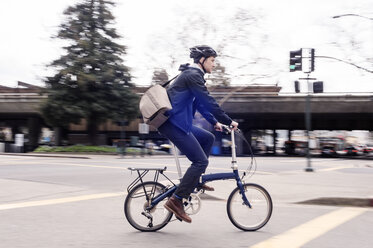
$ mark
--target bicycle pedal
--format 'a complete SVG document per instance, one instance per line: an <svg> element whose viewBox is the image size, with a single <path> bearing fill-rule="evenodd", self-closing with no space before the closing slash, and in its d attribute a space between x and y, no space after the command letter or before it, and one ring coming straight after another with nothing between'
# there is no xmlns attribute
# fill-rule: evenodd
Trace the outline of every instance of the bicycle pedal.
<svg viewBox="0 0 373 248"><path fill-rule="evenodd" d="M176 216L175 215L176 219L178 219L181 223L182 221L182 219Z"/></svg>

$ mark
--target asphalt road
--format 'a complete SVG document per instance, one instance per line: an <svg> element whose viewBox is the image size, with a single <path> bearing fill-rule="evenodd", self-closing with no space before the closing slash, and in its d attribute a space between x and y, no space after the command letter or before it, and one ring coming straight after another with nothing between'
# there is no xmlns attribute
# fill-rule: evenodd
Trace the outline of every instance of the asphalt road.
<svg viewBox="0 0 373 248"><path fill-rule="evenodd" d="M234 227L227 217L225 200L234 186L234 182L222 181L210 183L217 189L209 195L213 197L202 201L202 209L198 214L192 216L193 222L189 224L173 221L160 231L153 233L142 233L135 230L127 223L123 213L123 203L128 185L135 177L126 167L168 167L167 175L174 179L178 179L173 158L169 156L137 158L128 157L123 159L116 156L92 156L88 159L78 158L63 158L16 156L0 155L0 247L171 247L309 247L352 247L371 247L373 243L373 212L371 207L328 206L295 204L299 201L329 196L362 197L373 197L373 160L313 159L312 166L316 172L303 172L307 161L303 158L279 158L263 157L257 158L258 167L255 175L247 180L261 184L270 192L274 202L273 216L265 227L255 232L243 232ZM230 157L212 157L207 173L229 171ZM240 168L244 169L250 162L250 158L239 158ZM182 157L183 171L188 165L188 161Z"/></svg>

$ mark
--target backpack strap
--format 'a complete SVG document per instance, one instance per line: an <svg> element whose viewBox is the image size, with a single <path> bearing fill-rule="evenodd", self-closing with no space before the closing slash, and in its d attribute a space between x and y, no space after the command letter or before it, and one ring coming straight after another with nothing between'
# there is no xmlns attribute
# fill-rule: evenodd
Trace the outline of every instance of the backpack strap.
<svg viewBox="0 0 373 248"><path fill-rule="evenodd" d="M177 75L171 79L166 82L162 84L159 84L163 87L165 87L177 77L181 74L179 74Z"/></svg>

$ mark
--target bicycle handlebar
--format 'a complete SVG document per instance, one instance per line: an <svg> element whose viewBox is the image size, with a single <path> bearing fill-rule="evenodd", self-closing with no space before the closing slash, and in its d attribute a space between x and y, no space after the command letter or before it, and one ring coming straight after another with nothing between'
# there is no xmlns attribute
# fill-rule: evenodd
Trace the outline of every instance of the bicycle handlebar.
<svg viewBox="0 0 373 248"><path fill-rule="evenodd" d="M233 126L223 125L222 126L223 132L225 132L227 134L231 133L234 127ZM240 129L237 128L237 130L236 128L237 132L240 132Z"/></svg>

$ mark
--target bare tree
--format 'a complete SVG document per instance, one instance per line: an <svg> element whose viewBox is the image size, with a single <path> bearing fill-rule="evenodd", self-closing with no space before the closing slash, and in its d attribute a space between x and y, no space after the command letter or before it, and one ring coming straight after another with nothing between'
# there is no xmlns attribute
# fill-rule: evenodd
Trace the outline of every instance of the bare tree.
<svg viewBox="0 0 373 248"><path fill-rule="evenodd" d="M262 14L258 11L239 8L236 11L220 17L218 21L211 16L198 10L178 9L178 15L184 17L178 19L177 23L173 23L171 28L167 28L167 33L153 35L150 46L152 51L149 55L154 62L158 64L165 64L160 60L167 60L169 64L164 66L169 70L176 70L180 58L185 58L188 54L188 48L194 45L207 43L215 48L218 54L216 70L207 77L207 83L211 86L216 86L220 85L227 86L233 83L247 84L259 79L271 77L279 71L273 63L271 59L264 54L269 45L268 37L261 26ZM262 68L272 68L270 73L266 70ZM163 56L159 56L161 52Z"/></svg>
<svg viewBox="0 0 373 248"><path fill-rule="evenodd" d="M153 71L152 84L153 85L163 83L168 81L168 75L165 69L157 68Z"/></svg>
<svg viewBox="0 0 373 248"><path fill-rule="evenodd" d="M371 46L372 34L373 22L368 20L361 19L356 17L348 17L344 20L341 20L345 18L339 18L335 20L334 25L332 25L332 31L335 35L335 39L328 44L337 48L342 55L340 59L365 68L368 68L368 70L373 67L373 56Z"/></svg>

